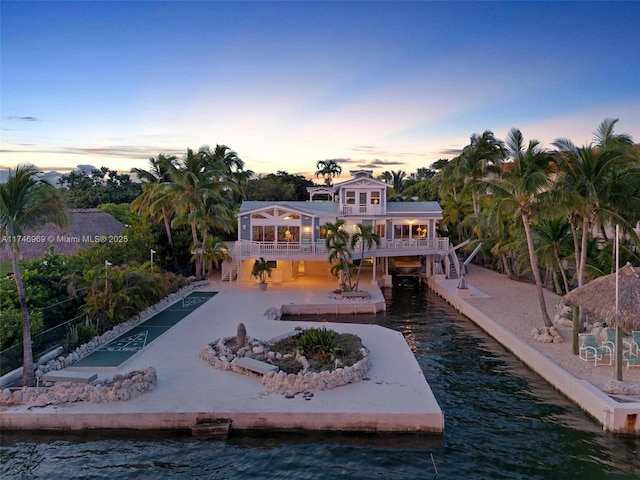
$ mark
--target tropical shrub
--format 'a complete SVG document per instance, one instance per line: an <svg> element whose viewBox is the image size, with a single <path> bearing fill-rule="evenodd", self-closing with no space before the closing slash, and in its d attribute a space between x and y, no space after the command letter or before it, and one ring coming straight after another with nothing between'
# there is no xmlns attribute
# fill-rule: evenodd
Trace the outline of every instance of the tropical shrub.
<svg viewBox="0 0 640 480"><path fill-rule="evenodd" d="M328 356L338 349L338 344L335 338L336 333L323 327L321 328L311 328L304 331L303 332L298 339L296 344L299 352L308 357L323 357Z"/></svg>
<svg viewBox="0 0 640 480"><path fill-rule="evenodd" d="M99 334L126 320L152 305L171 292L177 290L185 285L184 278L168 273L162 273L150 270L149 266L108 266L104 264L88 269L82 273L76 272L69 275L65 278L72 296L77 296L79 292L84 292L84 302L80 308L79 313L86 316Z"/></svg>
<svg viewBox="0 0 640 480"><path fill-rule="evenodd" d="M22 342L22 319L20 310L12 306L0 308L0 350L4 350L12 346ZM43 331L43 317L41 309L31 309L30 315L31 332L33 336L37 335Z"/></svg>

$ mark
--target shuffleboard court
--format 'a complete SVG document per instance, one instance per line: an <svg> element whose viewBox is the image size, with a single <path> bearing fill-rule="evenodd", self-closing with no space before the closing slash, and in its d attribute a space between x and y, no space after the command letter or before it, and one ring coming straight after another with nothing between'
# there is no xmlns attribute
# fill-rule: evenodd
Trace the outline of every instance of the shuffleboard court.
<svg viewBox="0 0 640 480"><path fill-rule="evenodd" d="M72 368L95 367L109 367L116 368L157 338L215 295L218 292L193 292L186 297L153 316L74 364Z"/></svg>

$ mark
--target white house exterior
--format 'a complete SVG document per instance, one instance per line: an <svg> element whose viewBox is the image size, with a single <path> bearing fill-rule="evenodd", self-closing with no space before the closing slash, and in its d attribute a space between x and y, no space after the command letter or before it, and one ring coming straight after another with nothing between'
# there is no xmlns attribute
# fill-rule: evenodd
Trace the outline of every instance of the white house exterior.
<svg viewBox="0 0 640 480"><path fill-rule="evenodd" d="M451 250L447 238L436 237L436 226L442 218L442 211L437 202L387 202L387 184L372 178L372 171L359 170L351 172L351 179L331 187L326 186L309 188L310 201L246 201L242 203L238 216L238 240L231 249L232 262L223 264L222 280L255 281L250 275L254 261L261 257L276 264L272 275L271 282L294 281L300 275L329 275L330 267L325 241L326 235L324 225L342 218L349 233L355 233L357 224L371 225L381 239L381 245L365 251L364 259L372 259L374 281L390 283L389 268L389 258L404 256L418 256L423 259L424 268L422 274L430 275ZM356 246L352 255L353 260L360 260L360 251ZM444 268L449 268L448 261Z"/></svg>

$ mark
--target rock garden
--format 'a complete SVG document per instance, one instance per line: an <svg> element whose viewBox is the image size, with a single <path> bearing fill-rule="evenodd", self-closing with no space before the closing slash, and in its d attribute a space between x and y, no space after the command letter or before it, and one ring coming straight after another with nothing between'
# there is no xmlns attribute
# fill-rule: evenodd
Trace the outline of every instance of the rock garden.
<svg viewBox="0 0 640 480"><path fill-rule="evenodd" d="M330 389L362 380L368 371L369 367L368 353L358 336L346 333L338 333L325 327L304 329L298 329L269 341L255 339L247 335L245 326L241 322L238 326L237 335L216 340L202 349L200 353L201 358L216 368L254 377L259 380L263 386L269 390L291 396L296 394Z"/></svg>

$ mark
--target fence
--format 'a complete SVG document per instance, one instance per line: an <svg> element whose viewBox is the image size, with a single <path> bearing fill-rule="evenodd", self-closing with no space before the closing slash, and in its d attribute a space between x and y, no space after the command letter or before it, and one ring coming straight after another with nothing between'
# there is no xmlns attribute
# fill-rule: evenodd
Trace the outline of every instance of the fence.
<svg viewBox="0 0 640 480"><path fill-rule="evenodd" d="M55 327L49 329L37 335L33 336L32 341L33 354L34 360L38 359L44 354L56 347L62 345L67 335L69 327L76 325L84 321L84 316L78 316ZM19 343L0 352L0 375L3 375L23 365L23 344Z"/></svg>

